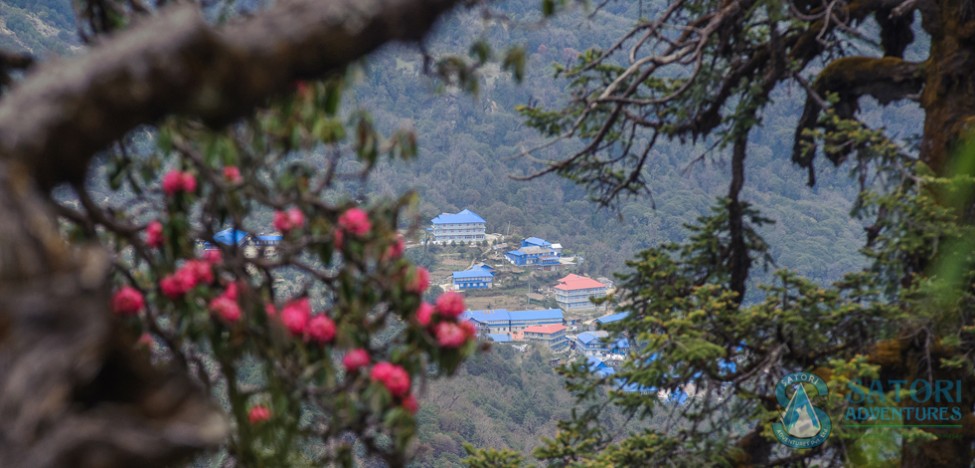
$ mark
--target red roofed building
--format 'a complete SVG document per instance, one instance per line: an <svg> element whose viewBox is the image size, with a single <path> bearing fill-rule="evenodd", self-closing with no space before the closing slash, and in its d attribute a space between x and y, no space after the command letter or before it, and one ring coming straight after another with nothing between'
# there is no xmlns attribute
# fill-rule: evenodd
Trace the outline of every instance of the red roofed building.
<svg viewBox="0 0 975 468"><path fill-rule="evenodd" d="M566 327L560 324L550 324L546 325L538 325L526 327L523 331L524 340L540 343L545 345L554 351L560 351L568 348L568 342L565 335Z"/></svg>
<svg viewBox="0 0 975 468"><path fill-rule="evenodd" d="M558 280L558 284L554 288L556 301L563 310L578 310L591 309L595 307L589 298L599 298L607 295L608 286L593 279L583 276L570 274Z"/></svg>

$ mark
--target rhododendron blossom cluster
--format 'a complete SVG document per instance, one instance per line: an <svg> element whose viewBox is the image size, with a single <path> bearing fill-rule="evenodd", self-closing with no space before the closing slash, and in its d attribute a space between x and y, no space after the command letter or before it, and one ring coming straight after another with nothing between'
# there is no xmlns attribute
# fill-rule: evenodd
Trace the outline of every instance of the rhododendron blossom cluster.
<svg viewBox="0 0 975 468"><path fill-rule="evenodd" d="M358 237L362 237L368 234L373 227L366 212L359 208L350 208L341 215L338 221L339 226L342 230Z"/></svg>
<svg viewBox="0 0 975 468"><path fill-rule="evenodd" d="M241 174L239 168L235 166L227 166L223 168L223 175L225 180L233 184L239 184L242 180Z"/></svg>
<svg viewBox="0 0 975 468"><path fill-rule="evenodd" d="M162 182L162 189L167 196L173 196L180 192L191 193L195 193L197 186L197 182L195 176L190 172L185 172L173 170L164 175Z"/></svg>
<svg viewBox="0 0 975 468"><path fill-rule="evenodd" d="M158 221L150 221L145 228L147 246L153 248L157 248L162 246L164 242L163 227L162 223Z"/></svg>
<svg viewBox="0 0 975 468"><path fill-rule="evenodd" d="M304 214L297 208L291 208L285 211L278 211L274 213L273 224L275 228L283 233L287 233L293 230L300 228L304 226L305 220Z"/></svg>
<svg viewBox="0 0 975 468"><path fill-rule="evenodd" d="M137 314L145 305L144 297L137 289L127 285L119 289L114 295L112 301L112 308L113 312L119 315L129 316Z"/></svg>
<svg viewBox="0 0 975 468"><path fill-rule="evenodd" d="M271 417L271 413L270 409L263 405L256 405L251 407L248 413L248 418L249 422L253 425L261 424L268 421Z"/></svg>
<svg viewBox="0 0 975 468"><path fill-rule="evenodd" d="M343 365L346 371L351 373L368 366L371 361L368 351L362 348L358 348L349 351L343 358Z"/></svg>
<svg viewBox="0 0 975 468"><path fill-rule="evenodd" d="M213 274L211 264L203 260L189 260L180 268L175 272L164 277L160 282L160 291L167 297L173 300L179 299L199 284L209 284L213 282Z"/></svg>

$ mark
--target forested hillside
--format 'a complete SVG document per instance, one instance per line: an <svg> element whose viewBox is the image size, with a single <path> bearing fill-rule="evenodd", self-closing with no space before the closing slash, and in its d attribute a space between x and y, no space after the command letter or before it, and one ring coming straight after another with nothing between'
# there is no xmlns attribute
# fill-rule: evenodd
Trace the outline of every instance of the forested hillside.
<svg viewBox="0 0 975 468"><path fill-rule="evenodd" d="M536 131L523 125L517 106L552 105L564 98L565 82L551 79L554 64L568 63L589 46L609 47L639 15L662 7L667 1L614 3L594 14L581 9L549 19L542 28L538 2L503 1L497 8L508 17L487 21L476 12L462 12L443 24L426 46L430 54L465 53L472 37L481 36L497 49L519 43L527 51L526 74L522 85L494 64L481 69L479 91L474 95L445 87L425 74L421 51L412 47L390 47L361 65L360 73L350 75L353 85L345 97L345 112L368 108L380 129L414 128L419 138L419 157L413 162L381 162L366 187L348 187L370 197L393 196L412 189L421 194L420 223L440 213L469 208L488 220L488 230L514 236L537 236L562 243L569 251L585 258L581 271L601 275L621 271L637 251L662 243L686 240L686 224L707 213L715 199L727 191L726 151L708 141L659 143L646 170L652 196L625 200L617 209L599 207L587 199L585 188L551 175L527 182L514 179L545 168L540 160L571 150L562 143L537 152L534 158L521 157L521 152L546 143ZM435 382L421 396L416 466L450 466L460 462L465 441L481 447L509 447L529 454L541 437L554 434L555 420L566 415L573 404L545 357L536 353L519 354L510 349L497 349L464 365L456 378ZM795 270L824 284L865 263L857 251L863 244L863 224L848 216L857 195L856 182L843 169L821 166L816 188L806 187L806 173L789 160L794 128L801 108L795 99L768 107L762 128L755 133L747 162L749 183L743 197L776 223L763 229L777 267ZM68 1L0 0L0 44L41 54L68 53L76 46ZM907 139L921 117L914 107L905 105L892 112L878 113L865 119Z"/></svg>
<svg viewBox="0 0 975 468"><path fill-rule="evenodd" d="M625 201L616 213L588 202L584 188L551 175L527 183L511 178L536 172L545 166L540 160L519 157L521 152L545 143L534 130L523 126L516 106L553 104L562 98L563 82L551 79L554 65L568 63L589 46L608 46L639 13L639 4L613 3L592 16L580 8L545 22L533 2L503 2L497 9L509 16L486 22L475 12L459 12L441 26L427 46L431 55L465 53L472 36L481 37L500 50L511 44L521 44L527 52L525 84L519 84L492 63L480 70L480 89L476 96L444 87L424 73L422 52L414 47L390 47L361 66L361 72L352 76L354 91L345 97L348 111L368 107L380 129L414 128L420 140L417 161L380 164L364 193L393 195L412 188L421 195L421 223L441 212L470 208L488 220L488 231L554 239L585 258L582 271L603 275L618 271L635 252L661 242L682 240L686 235L685 225L704 213L725 190L726 152L706 142L682 145L671 141L656 149L647 171L652 196ZM824 281L834 280L861 262L857 250L862 243L862 226L848 217L857 189L845 170L821 167L820 183L812 189L805 186L805 172L789 162L790 139L800 108L794 101L782 99L782 104L771 106L747 164L752 183L746 197L777 223L765 229L776 264ZM6 28L0 30L0 42L39 53L63 53L75 44L68 2L49 0L38 2L0 1ZM873 122L907 138L919 117L917 110L904 105L895 112L875 113ZM568 149L564 144L538 153L539 158L552 158ZM644 15L666 2L644 2Z"/></svg>
<svg viewBox="0 0 975 468"><path fill-rule="evenodd" d="M517 155L544 142L533 129L525 128L515 110L517 105L551 104L563 98L563 82L551 79L554 65L571 62L577 53L591 46L608 47L638 13L639 3L615 2L591 16L580 10L557 17L540 28L541 14L533 2L506 2L500 7L510 18L485 24L475 13L445 22L428 48L434 53L462 52L471 36L480 35L500 50L507 44L523 44L528 53L526 81L522 86L493 67L483 69L480 92L475 96L443 88L422 74L422 54L416 49L392 48L365 65L352 103L372 109L378 123L387 127L406 126L417 129L421 153L417 162L382 166L373 177L374 190L390 194L413 188L422 195L422 217L424 221L441 212L470 208L487 219L489 231L555 239L587 259L582 270L603 275L623 268L623 262L642 249L662 242L683 240L687 233L683 225L706 213L716 197L726 193L726 150L711 150L711 142L668 142L656 148L647 171L652 196L628 200L615 213L588 202L584 188L551 175L527 183L511 178L541 170L545 164ZM801 107L794 100L782 99L782 104L770 106L764 127L757 132L747 164L750 181L745 197L776 223L764 229L777 265L828 282L862 263L857 250L863 243L863 226L848 216L857 192L847 170L821 166L818 185L811 189L805 185L805 172L790 162L791 139ZM914 107L905 105L892 112L875 112L866 120L906 138L914 132L920 115ZM563 145L541 152L538 156L552 158L569 149ZM642 2L648 9L658 8L667 2Z"/></svg>

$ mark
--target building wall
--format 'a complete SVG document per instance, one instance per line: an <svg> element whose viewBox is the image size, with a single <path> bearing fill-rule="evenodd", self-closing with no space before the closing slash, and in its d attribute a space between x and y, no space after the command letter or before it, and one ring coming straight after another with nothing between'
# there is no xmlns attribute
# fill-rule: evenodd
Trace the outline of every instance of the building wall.
<svg viewBox="0 0 975 468"><path fill-rule="evenodd" d="M558 332L549 334L525 332L525 340L538 343L545 345L554 351L559 351L564 349L569 345L565 335L565 330L563 330Z"/></svg>
<svg viewBox="0 0 975 468"><path fill-rule="evenodd" d="M541 319L500 321L484 322L473 321L480 331L485 331L488 333L495 333L519 331L530 326L539 325L558 324L562 324L564 320L557 318Z"/></svg>
<svg viewBox="0 0 975 468"><path fill-rule="evenodd" d="M568 291L556 289L555 296L557 303L564 309L585 309L596 307L588 300L591 298L598 298L607 296L607 287Z"/></svg>
<svg viewBox="0 0 975 468"><path fill-rule="evenodd" d="M463 224L434 224L431 231L434 237L434 242L479 242L485 240L486 223L467 223Z"/></svg>
<svg viewBox="0 0 975 468"><path fill-rule="evenodd" d="M480 278L469 278L453 280L453 285L460 289L480 289L491 288L493 283L493 278L489 277L484 277Z"/></svg>

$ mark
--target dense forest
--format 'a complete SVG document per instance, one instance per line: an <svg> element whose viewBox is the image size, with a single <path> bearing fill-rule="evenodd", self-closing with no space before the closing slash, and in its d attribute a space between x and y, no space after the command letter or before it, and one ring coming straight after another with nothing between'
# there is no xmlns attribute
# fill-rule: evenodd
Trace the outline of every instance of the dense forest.
<svg viewBox="0 0 975 468"><path fill-rule="evenodd" d="M650 161L642 170L647 185L644 196L624 197L616 204L600 208L584 186L553 174L522 181L583 146L585 141L558 141L551 145L541 133L526 124L525 109L566 107L572 82L554 71L573 67L590 48L606 49L629 30L635 19L661 14L669 2L611 2L601 6L571 4L555 16L545 15L535 2L504 1L491 6L495 17L487 18L479 11L456 11L446 15L421 45L389 45L344 72L341 118L352 122L364 110L381 134L409 128L419 137L416 160L383 159L365 180L339 181L331 192L366 203L394 199L404 192L416 191L420 201L396 227L422 227L438 213L470 209L488 220L488 230L515 238L536 236L562 243L570 253L584 258L579 270L595 276L625 273L631 279L647 272L625 265L641 251L671 243L687 243L694 231L687 226L708 220L715 200L727 191L730 150L713 137L661 141L653 145ZM870 264L864 252L867 222L849 213L857 207L865 183L859 167L822 164L815 167L817 184L807 185L807 169L790 162L797 123L804 109L798 85L777 86L760 112L761 123L750 130L743 197L772 222L757 229L769 246L769 261L747 278L751 286L781 280L783 291L750 287L743 304L768 305L779 292L785 297L793 279L787 269L812 281L808 284L795 280L805 292L834 283ZM456 466L465 457L464 442L486 448L509 448L531 457L543 438L556 436L556 421L565 420L576 401L563 387L564 379L553 369L549 354L496 347L461 364L453 378L428 381L420 393L413 466ZM0 46L44 56L74 54L79 48L69 1L0 1ZM468 89L446 84L429 69L430 59L454 54L476 56L480 46L501 50L514 44L525 49L525 75L520 81L494 62L480 64ZM859 102L858 117L869 126L886 131L901 146L915 151L923 113L916 102L881 103L867 97ZM104 183L104 167L92 168L91 193L109 205L117 194ZM929 43L924 30L914 26L915 43L902 54L909 58L922 56ZM606 411L603 423L610 431L619 429L621 414ZM868 33L877 33L882 26L869 17L859 26ZM265 209L252 217L271 225L272 211ZM817 57L809 67L820 71L829 61ZM412 251L406 256L423 266L422 253ZM155 136L146 134L136 143L151 146ZM666 272L668 264L663 259L655 266ZM288 294L303 292L289 283ZM429 292L428 299L435 300L441 291ZM242 1L243 11L256 6Z"/></svg>

